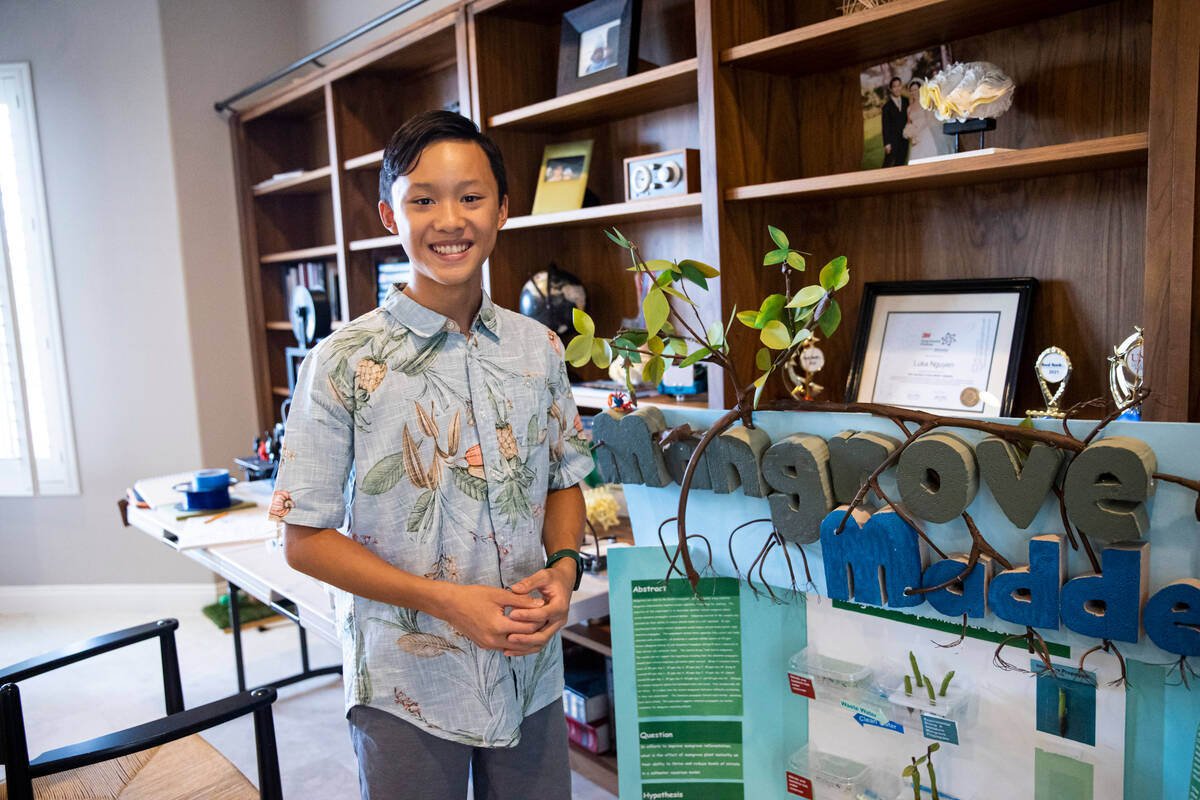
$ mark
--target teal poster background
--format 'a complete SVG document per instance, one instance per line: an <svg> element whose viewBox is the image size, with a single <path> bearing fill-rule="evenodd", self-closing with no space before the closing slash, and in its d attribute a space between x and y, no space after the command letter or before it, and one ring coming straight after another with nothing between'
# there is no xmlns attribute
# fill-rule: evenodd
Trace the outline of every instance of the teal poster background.
<svg viewBox="0 0 1200 800"><path fill-rule="evenodd" d="M755 598L743 582L741 644L744 688L743 737L745 798L787 798L781 779L788 756L807 740L808 717L782 701L787 685L769 678L807 639L803 600L786 607ZM1144 638L1138 645L1121 645L1128 662L1129 686L1125 694L1124 798L1186 798L1194 788L1197 725L1200 721L1200 680L1191 680L1191 689L1180 684L1178 668ZM676 514L678 486L662 488L625 487L638 548L611 555L610 569L615 677L617 681L617 724L622 798L645 798L637 762L638 722L634 695L629 585L632 580L662 580L667 564L655 534L661 521ZM1200 577L1200 526L1193 514L1195 494L1160 482L1150 503L1150 592L1177 579ZM727 552L727 532L746 520L767 516L765 500L697 491L689 502L689 532L706 534L712 545L714 575L735 574ZM1200 425L1148 423L1114 423L1105 434L1131 436L1147 442L1156 452L1159 471L1196 477L1194 453L1200 450ZM1016 530L1005 520L984 488L968 510L1001 551L1016 564L1026 563L1024 553L1030 535L1062 531L1057 507L1049 502L1027 530ZM766 412L755 415L755 421L774 441L795 431L830 437L843 430L874 430L890 433L889 422L862 415ZM1046 632L1070 652L1060 657L1069 663L1097 642L1062 629ZM948 550L967 550L961 525L930 525L927 531ZM666 410L667 425L690 424L697 429L710 425L719 412ZM750 564L763 539L745 534L735 549L739 563ZM816 591L824 593L824 577L817 547L807 547ZM776 587L790 583L777 558L765 568L766 578ZM1069 553L1068 578L1090 571L1082 553ZM1017 633L1013 626L990 617L981 626L999 633ZM925 606L910 611L938 622L955 623ZM704 567L709 556L692 546L698 567ZM1091 424L1077 421L1071 430L1084 437ZM673 528L667 525L668 544L673 544ZM885 475L884 489L896 490ZM1039 422L1037 427L1050 427L1058 423Z"/></svg>
<svg viewBox="0 0 1200 800"><path fill-rule="evenodd" d="M633 628L633 583L645 581L661 582L666 575L667 561L660 547L637 547L610 550L608 566L619 768L620 797L641 800L671 796L672 791L682 791L686 798L784 798L786 758L807 742L807 714L796 712L808 703L791 694L779 666L806 644L805 607L802 597L794 603L779 606L765 596L758 597L742 582L739 587L743 699L742 715L682 716L670 718L679 721L740 723L742 734L742 779L717 781L688 779L666 780L656 777L643 781L640 754L642 725L661 725L667 719L655 712L654 716L639 718ZM703 614L703 601L693 601Z"/></svg>

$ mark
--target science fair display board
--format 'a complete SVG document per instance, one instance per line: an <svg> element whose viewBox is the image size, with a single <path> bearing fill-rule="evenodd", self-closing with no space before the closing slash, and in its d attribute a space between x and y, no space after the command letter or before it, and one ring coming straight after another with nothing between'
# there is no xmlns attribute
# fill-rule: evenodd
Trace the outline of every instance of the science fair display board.
<svg viewBox="0 0 1200 800"><path fill-rule="evenodd" d="M679 573L664 581L676 542L675 524L659 525L676 514L680 489L675 480L625 483L637 548L610 552L609 568L621 797L665 800L747 798L932 798L935 787L942 800L1200 798L1200 683L1180 657L1200 655L1200 532L1194 491L1159 480L1115 500L1113 487L1134 484L1131 458L1148 470L1197 478L1200 425L1118 421L1088 446L1119 447L1087 482L1076 475L1076 500L1132 522L1121 536L1108 529L1090 535L1103 573L1094 576L1089 558L1067 542L1059 504L1052 493L1033 504L1034 483L1006 498L987 476L959 500L1011 570L985 558L961 581L933 593L911 595L905 589L935 586L961 573L972 541L962 521L928 522L936 513L916 503L927 536L948 558L937 556L899 516L881 507L839 526L845 511L806 512L797 494L783 501L767 467L751 497L740 478L721 485L722 470L688 497L688 524L690 555L702 574L697 598ZM755 428L766 437L759 464L778 442L849 441L854 433L887 436L891 422L864 415L768 412L754 414ZM917 476L920 488L905 488L903 468L886 470L879 484L885 495L910 501L918 490L953 489L955 464L935 449ZM612 412L596 434L602 473L625 470L637 436L613 437L625 420ZM951 449L968 468L980 469L982 433L955 429ZM811 530L792 529L786 549L776 546L750 571L772 531L786 528L786 516L807 513ZM658 423L706 428L717 412L669 411ZM633 460L639 478L671 475L667 464ZM835 474L847 466L818 458L833 505ZM1045 646L1029 653L1025 639L1000 645L1030 626ZM1093 423L1073 422L1072 431L1083 438ZM1070 489L1069 467L1059 483Z"/></svg>

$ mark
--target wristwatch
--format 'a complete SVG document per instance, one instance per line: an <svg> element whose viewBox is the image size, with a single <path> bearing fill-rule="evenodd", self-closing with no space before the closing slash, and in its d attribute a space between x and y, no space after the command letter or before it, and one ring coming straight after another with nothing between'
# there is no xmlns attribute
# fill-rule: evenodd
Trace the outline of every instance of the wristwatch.
<svg viewBox="0 0 1200 800"><path fill-rule="evenodd" d="M578 590L583 573L583 567L580 554L577 550L571 549L562 549L555 552L548 557L545 565L547 569L554 565L557 561L568 558L575 560L576 572L576 576L573 591Z"/></svg>

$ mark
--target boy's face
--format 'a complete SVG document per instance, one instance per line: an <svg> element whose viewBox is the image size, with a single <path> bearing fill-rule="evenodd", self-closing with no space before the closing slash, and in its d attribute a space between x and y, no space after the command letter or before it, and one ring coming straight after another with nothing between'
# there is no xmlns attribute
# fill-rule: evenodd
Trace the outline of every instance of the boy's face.
<svg viewBox="0 0 1200 800"><path fill-rule="evenodd" d="M392 187L391 205L379 202L379 211L384 227L401 237L401 243L414 268L414 284L430 281L448 287L478 282L483 264L493 249L498 231L507 221L507 197L502 198L484 150L474 142L445 140L433 143L423 150L412 172L398 177Z"/></svg>

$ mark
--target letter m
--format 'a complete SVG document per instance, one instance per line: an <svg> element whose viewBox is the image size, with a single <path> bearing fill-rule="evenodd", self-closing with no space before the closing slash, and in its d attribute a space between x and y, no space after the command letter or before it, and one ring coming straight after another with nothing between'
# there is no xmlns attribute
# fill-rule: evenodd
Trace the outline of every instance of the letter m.
<svg viewBox="0 0 1200 800"><path fill-rule="evenodd" d="M643 484L653 487L665 487L671 483L662 449L652 436L666 429L665 418L659 408L647 407L628 414L611 409L595 416L593 428L593 438L596 444L596 456L601 477L607 482L629 484Z"/></svg>
<svg viewBox="0 0 1200 800"><path fill-rule="evenodd" d="M829 513L822 522L820 530L820 543L828 596L833 599L894 608L917 606L924 600L923 594L905 595L905 589L920 587L924 556L916 531L891 510L874 513L863 527L851 516L840 534L835 533L846 511L843 507Z"/></svg>

